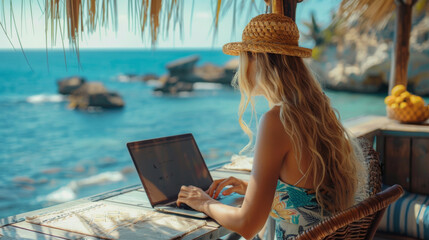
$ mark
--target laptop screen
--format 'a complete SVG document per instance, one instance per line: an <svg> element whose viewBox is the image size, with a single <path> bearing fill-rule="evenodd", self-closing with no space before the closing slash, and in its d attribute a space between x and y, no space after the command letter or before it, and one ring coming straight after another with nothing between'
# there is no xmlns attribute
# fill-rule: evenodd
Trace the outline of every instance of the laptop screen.
<svg viewBox="0 0 429 240"><path fill-rule="evenodd" d="M192 134L186 134L175 136L141 141L129 143L127 145L132 158L152 206L169 202L176 200L179 192L182 185L191 185L199 187L205 190L211 185L212 179L205 163L193 137Z"/></svg>

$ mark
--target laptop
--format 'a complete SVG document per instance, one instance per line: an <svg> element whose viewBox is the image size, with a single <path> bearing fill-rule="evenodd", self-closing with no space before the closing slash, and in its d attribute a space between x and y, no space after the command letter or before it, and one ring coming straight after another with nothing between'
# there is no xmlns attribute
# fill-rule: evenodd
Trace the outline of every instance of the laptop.
<svg viewBox="0 0 429 240"><path fill-rule="evenodd" d="M170 136L161 138L145 140L127 143L127 147L152 207L158 211L171 213L199 218L207 218L207 215L186 206L177 206L176 201L182 185L192 185L205 190L209 188L213 181L212 177L198 147L192 134L184 134L182 135ZM219 195L218 201L231 206L240 206L243 200L243 196L235 193L227 196Z"/></svg>

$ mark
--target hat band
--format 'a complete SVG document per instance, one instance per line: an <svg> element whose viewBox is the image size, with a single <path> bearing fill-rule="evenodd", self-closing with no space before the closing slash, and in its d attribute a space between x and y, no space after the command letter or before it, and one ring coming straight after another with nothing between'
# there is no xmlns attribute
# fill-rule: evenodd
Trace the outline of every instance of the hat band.
<svg viewBox="0 0 429 240"><path fill-rule="evenodd" d="M286 42L277 42L269 41L251 40L243 40L242 43L247 44L266 44L270 45L273 44L280 45L293 46L298 47L298 40L294 40Z"/></svg>

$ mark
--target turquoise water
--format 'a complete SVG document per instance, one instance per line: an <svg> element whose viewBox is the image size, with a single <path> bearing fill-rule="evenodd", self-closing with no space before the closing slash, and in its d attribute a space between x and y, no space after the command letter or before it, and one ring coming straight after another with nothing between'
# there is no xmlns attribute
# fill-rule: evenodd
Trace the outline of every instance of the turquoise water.
<svg viewBox="0 0 429 240"><path fill-rule="evenodd" d="M232 58L219 51L175 50L150 51L132 50L86 50L81 52L82 71L78 69L76 59L68 53L66 69L62 52L49 52L49 72L47 66L45 51L25 51L35 72L30 71L21 53L9 51L0 51L0 218L91 195L124 186L140 183L126 148L126 142L144 139L184 133L192 132L208 164L212 167L229 160L232 154L236 154L247 142L247 137L241 130L238 124L237 111L240 97L239 92L227 87L201 87L192 93L178 96L157 96L152 93L153 85L140 82L121 82L116 79L119 74L128 73L137 74L154 73L160 75L166 73L165 63L181 57L197 54L201 56L200 65L209 62L222 65ZM120 92L126 103L126 107L120 110L102 111L75 111L67 108L67 103L57 94L56 79L74 75L82 75L90 81L102 81L108 89ZM383 95L368 95L326 91L343 120L361 115L385 115ZM267 104L260 98L257 107L259 112L267 111Z"/></svg>

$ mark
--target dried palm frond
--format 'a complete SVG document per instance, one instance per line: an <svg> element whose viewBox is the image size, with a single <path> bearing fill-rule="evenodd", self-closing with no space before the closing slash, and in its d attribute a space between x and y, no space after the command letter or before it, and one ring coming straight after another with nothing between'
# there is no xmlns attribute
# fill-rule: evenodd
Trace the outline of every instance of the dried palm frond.
<svg viewBox="0 0 429 240"><path fill-rule="evenodd" d="M79 42L85 35L94 33L97 28L110 28L115 32L118 27L117 0L37 0L38 5L41 13L45 19L45 43L47 64L49 70L49 61L48 46L56 46L58 36L64 52L64 60L67 68L67 61L65 51L65 42L67 38L71 46L75 51L80 65L79 48ZM180 29L180 37L183 37L184 16L185 0L128 0L128 26L129 30L141 33L143 41L145 36L149 36L153 47L155 45L160 34L167 36L172 27L174 31L177 25ZM235 35L234 34L236 22L241 20L243 15L251 16L254 13L262 13L266 8L266 4L272 0L211 0L213 8L213 17L212 28L213 36L215 39L219 25L219 21L230 9L233 15L232 32L231 36ZM13 35L17 35L18 41L23 52L23 47L20 41L18 29L13 12L13 3L20 3L15 0L0 0L0 30L6 37L14 49L13 40ZM24 5L27 0L21 0L21 36L23 29L22 24L26 25L27 9ZM31 20L34 33L33 12L32 0L28 0ZM194 4L195 0L192 0L191 15L193 12ZM10 8L5 7L9 1Z"/></svg>
<svg viewBox="0 0 429 240"><path fill-rule="evenodd" d="M362 29L368 29L372 27L377 26L380 28L384 28L388 20L391 16L396 7L394 0L343 0L340 5L338 13L338 17L343 19L347 23L357 22Z"/></svg>
<svg viewBox="0 0 429 240"><path fill-rule="evenodd" d="M50 39L51 45L55 46L57 41L57 37L60 36L63 43L64 38L68 38L72 47L78 48L78 43L83 33L91 34L99 27L107 28L111 27L114 32L117 28L117 0L45 0L42 6L38 0L37 2L45 18L45 27L46 43ZM179 26L182 30L183 24L184 0L128 0L128 29L143 33L147 27L150 29L149 34L151 39L151 43L155 44L161 31L167 35L169 28ZM239 21L241 15L248 13L257 9L265 9L265 3L272 0L259 0L260 5L256 5L257 0L212 0L214 6L213 31L215 36L219 25L219 19L232 8L234 22L231 27L235 28L235 21ZM2 7L0 13L0 20L1 28L8 38L14 34L12 18L7 23L4 5L8 0L0 0L0 7ZM26 17L25 8L23 7L26 0L21 0L21 19ZM31 0L28 0L30 3L30 16L33 17ZM9 0L11 6L14 0ZM192 9L194 4L194 0L192 0ZM20 22L25 24L25 19ZM10 28L5 25L10 23ZM241 11L234 11L239 8ZM246 6L250 6L246 10Z"/></svg>
<svg viewBox="0 0 429 240"><path fill-rule="evenodd" d="M0 12L3 16L3 21L0 15L0 26L6 37L12 46L15 51L15 47L12 43L11 38L13 34L13 31L15 31L19 45L25 59L32 72L33 70L24 51L22 46L21 39L20 39L17 25L15 15L13 9L14 9L12 1L9 2L10 10L10 15L9 13L10 19L10 35L9 37L7 29L6 20L5 7L4 0L2 0L2 4L0 5L1 9ZM21 7L21 14L23 14L23 7ZM21 32L22 30L22 24L21 26Z"/></svg>
<svg viewBox="0 0 429 240"><path fill-rule="evenodd" d="M396 7L395 1L399 1L397 0L343 0L340 5L338 12L338 17L345 23L350 25L357 24L362 30L377 29L381 29L385 28L392 16ZM418 0L415 6L414 10L415 14L419 15L423 13L429 14L429 5L427 0ZM400 1L405 1L407 0L398 0Z"/></svg>

